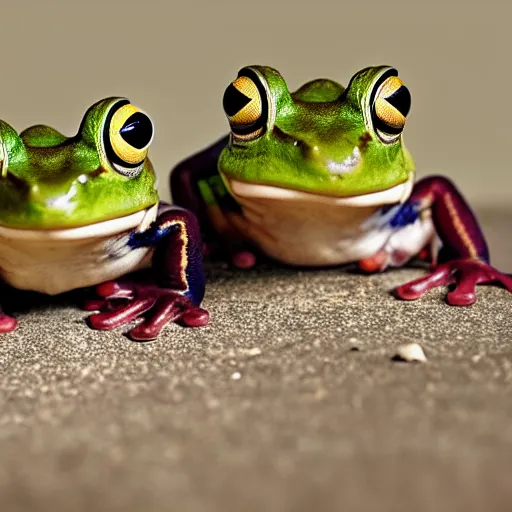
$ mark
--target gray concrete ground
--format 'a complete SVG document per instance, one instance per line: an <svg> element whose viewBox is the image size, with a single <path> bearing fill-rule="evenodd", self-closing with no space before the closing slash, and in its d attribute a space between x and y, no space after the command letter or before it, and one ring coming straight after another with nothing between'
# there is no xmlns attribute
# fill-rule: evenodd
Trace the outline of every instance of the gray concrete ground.
<svg viewBox="0 0 512 512"><path fill-rule="evenodd" d="M443 301L444 290L435 291L421 301L407 303L394 300L387 290L422 272L418 270L398 271L371 277L348 275L337 271L301 272L266 268L238 274L216 266L208 268L209 285L206 303L212 314L212 324L199 330L169 327L157 343L139 344L129 342L118 332L94 332L85 327L84 313L72 305L54 305L22 314L19 330L0 339L0 511L178 511L183 512L280 511L504 511L512 509L512 299L502 288L479 288L479 302L471 308L448 307ZM512 215L482 214L499 265L512 271L510 228ZM425 365L390 361L399 342L421 342L429 359Z"/></svg>

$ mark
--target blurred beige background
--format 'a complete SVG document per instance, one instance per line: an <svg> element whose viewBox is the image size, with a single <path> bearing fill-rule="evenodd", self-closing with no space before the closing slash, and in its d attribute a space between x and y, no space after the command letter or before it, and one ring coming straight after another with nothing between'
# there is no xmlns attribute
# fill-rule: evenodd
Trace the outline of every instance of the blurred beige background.
<svg viewBox="0 0 512 512"><path fill-rule="evenodd" d="M346 84L353 73L366 65L387 63L396 67L413 94L413 106L404 135L415 158L419 174L443 173L452 177L475 206L509 204L512 199L512 174L509 137L512 114L510 99L511 78L510 53L512 47L506 2L488 1L479 9L465 2L378 2L374 0L353 3L316 1L303 2L233 1L168 2L155 0L95 1L2 0L0 9L1 33L3 44L0 116L20 130L33 123L48 123L68 134L74 134L88 105L108 95L125 95L153 116L157 133L151 152L160 180L161 197L168 198L167 177L170 166L225 133L227 126L221 106L222 92L241 66L258 63L274 66L283 74L292 90L308 79L325 76Z"/></svg>

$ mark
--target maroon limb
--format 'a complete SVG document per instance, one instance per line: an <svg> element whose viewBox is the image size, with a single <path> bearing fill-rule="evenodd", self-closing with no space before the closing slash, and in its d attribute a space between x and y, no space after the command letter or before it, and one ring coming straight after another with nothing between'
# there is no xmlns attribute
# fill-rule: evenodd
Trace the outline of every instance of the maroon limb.
<svg viewBox="0 0 512 512"><path fill-rule="evenodd" d="M420 180L414 188L409 202L417 207L419 211L430 209L436 232L442 243L440 263L427 275L398 287L395 292L400 299L414 300L419 298L432 288L447 285L455 285L454 289L448 293L447 300L449 304L460 306L473 304L476 299L475 288L477 284L500 284L512 293L512 277L499 271L490 265L487 243L472 210L450 180L440 176L432 176Z"/></svg>
<svg viewBox="0 0 512 512"><path fill-rule="evenodd" d="M208 323L209 316L207 311L193 304L187 297L146 281L139 280L133 278L104 283L96 288L96 293L103 298L86 303L85 310L99 310L100 312L90 316L88 320L92 329L107 330L126 325L138 318L144 318L144 320L129 331L130 338L137 341L146 341L155 339L166 324L179 321L188 327L198 327Z"/></svg>
<svg viewBox="0 0 512 512"><path fill-rule="evenodd" d="M114 281L104 283L95 289L100 298L86 303L85 309L99 311L88 318L90 326L96 329L106 330L125 325L137 319L143 321L129 331L129 335L133 340L143 341L155 339L165 325L171 322L179 322L187 326L196 327L208 324L209 313L200 307L204 292L204 278L202 264L202 249L197 222L193 214L178 207L166 205L161 208L157 221L147 232L134 234L129 243L130 248L150 247L154 249L150 274L144 272Z"/></svg>

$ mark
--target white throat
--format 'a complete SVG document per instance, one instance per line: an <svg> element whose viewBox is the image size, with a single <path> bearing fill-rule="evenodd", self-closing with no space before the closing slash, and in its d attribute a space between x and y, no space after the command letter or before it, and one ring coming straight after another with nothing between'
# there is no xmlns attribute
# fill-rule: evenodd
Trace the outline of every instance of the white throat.
<svg viewBox="0 0 512 512"><path fill-rule="evenodd" d="M330 196L300 191L267 185L254 184L233 180L229 180L229 185L233 194L238 197L243 198L254 198L280 200L294 200L321 203L336 206L380 206L388 204L402 203L408 198L412 190L414 182L414 176L411 172L409 179L405 182L383 191L363 195L344 197L340 197Z"/></svg>
<svg viewBox="0 0 512 512"><path fill-rule="evenodd" d="M108 280L114 279L148 265L153 251L149 248L132 249L127 245L132 231L145 231L156 218L158 204L148 209L123 217L76 228L48 230L19 229L0 227L0 277L7 283L17 288L36 291L53 295L78 288L96 285Z"/></svg>
<svg viewBox="0 0 512 512"><path fill-rule="evenodd" d="M372 256L386 244L392 233L392 228L378 228L368 227L367 221L384 205L401 203L407 200L412 190L414 179L412 175L408 181L384 191L352 197L334 197L264 185L252 184L231 180L229 184L231 191L242 208L245 223L244 234L257 244L261 250L273 258L286 264L312 266L339 265L360 260Z"/></svg>

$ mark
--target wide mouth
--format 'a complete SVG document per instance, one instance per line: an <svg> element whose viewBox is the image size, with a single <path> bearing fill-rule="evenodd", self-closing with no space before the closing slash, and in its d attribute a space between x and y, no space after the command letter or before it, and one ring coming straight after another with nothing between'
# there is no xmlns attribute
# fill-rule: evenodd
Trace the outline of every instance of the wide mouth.
<svg viewBox="0 0 512 512"><path fill-rule="evenodd" d="M341 197L337 196L325 195L269 185L244 182L228 178L229 187L233 195L240 198L245 198L273 200L299 201L314 202L342 206L378 206L405 202L410 195L414 184L414 175L412 172L407 181L381 191L365 194Z"/></svg>
<svg viewBox="0 0 512 512"><path fill-rule="evenodd" d="M147 229L156 216L157 204L151 207L132 214L117 218L72 228L46 229L35 229L15 228L0 226L0 237L13 240L36 241L54 241L61 240L65 241L95 238L103 238L120 234L126 231L136 229L140 231Z"/></svg>

